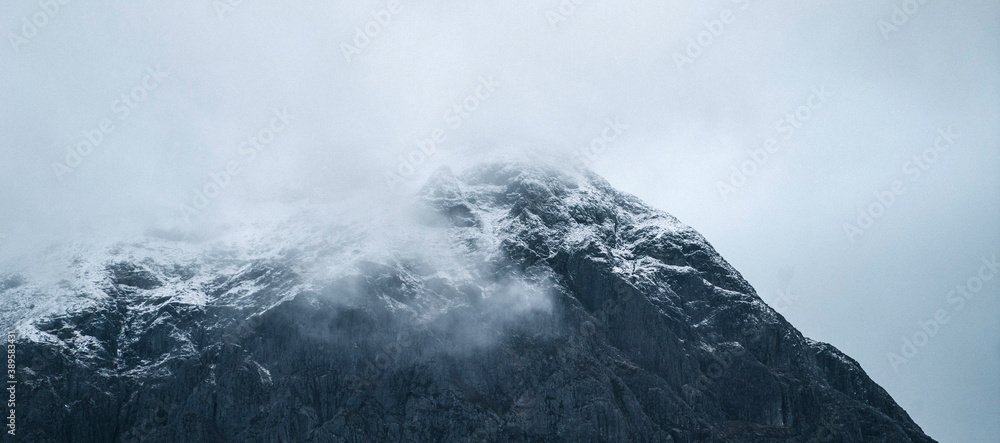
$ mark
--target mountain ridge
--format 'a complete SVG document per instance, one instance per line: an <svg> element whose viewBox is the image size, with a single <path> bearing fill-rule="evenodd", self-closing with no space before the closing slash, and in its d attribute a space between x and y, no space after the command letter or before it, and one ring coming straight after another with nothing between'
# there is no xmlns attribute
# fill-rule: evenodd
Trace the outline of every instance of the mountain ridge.
<svg viewBox="0 0 1000 443"><path fill-rule="evenodd" d="M854 361L830 345L805 338L757 296L750 284L694 229L616 189L594 173L524 163L504 162L472 166L457 174L442 168L419 190L416 217L395 225L325 225L293 218L249 236L237 233L221 247L154 237L115 246L102 254L63 254L74 276L46 284L29 273L8 275L0 283L0 294L7 306L0 322L21 332L27 410L20 425L31 441L197 441L228 440L263 441L453 441L875 441L930 442L917 425Z"/></svg>

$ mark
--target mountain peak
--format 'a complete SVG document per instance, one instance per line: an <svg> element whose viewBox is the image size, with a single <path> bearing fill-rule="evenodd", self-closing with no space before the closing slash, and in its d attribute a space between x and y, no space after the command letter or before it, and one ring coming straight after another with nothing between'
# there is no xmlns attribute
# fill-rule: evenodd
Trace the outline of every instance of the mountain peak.
<svg viewBox="0 0 1000 443"><path fill-rule="evenodd" d="M158 422L141 433L149 441L202 441L224 436L253 441L427 440L708 441L788 442L830 437L837 441L931 441L858 364L829 345L808 340L758 298L752 287L694 229L614 188L594 173L524 162L497 162L435 172L418 194L419 215L414 223L324 223L299 216L231 242L188 242L155 238L115 245L95 260L68 260L69 276L48 287L31 272L0 284L0 296L7 300L42 300L60 294L61 309L41 310L14 303L32 378L23 385L30 408L22 426L38 440L115 440L155 411ZM127 430L108 424L121 417Z"/></svg>

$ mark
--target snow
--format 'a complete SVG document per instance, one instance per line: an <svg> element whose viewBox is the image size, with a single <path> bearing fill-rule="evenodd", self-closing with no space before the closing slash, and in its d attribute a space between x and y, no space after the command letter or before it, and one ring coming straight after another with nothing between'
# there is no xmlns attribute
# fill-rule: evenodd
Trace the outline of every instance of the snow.
<svg viewBox="0 0 1000 443"><path fill-rule="evenodd" d="M474 168L470 172L439 182L458 191L441 193L469 207L480 224L472 227L433 228L413 216L412 208L387 208L372 211L371 220L345 216L331 205L297 203L269 208L268 218L206 229L199 235L145 235L116 242L78 241L23 260L16 269L0 269L0 276L23 275L27 283L0 291L0 328L14 328L35 340L57 340L31 326L37 319L68 314L110 302L116 293L108 266L114 263L130 262L153 274L163 285L153 289L128 288L126 296L138 298L129 308L151 312L168 303L195 306L223 303L266 309L305 291L321 293L321 289L337 279L358 274L362 260L385 265L418 293L415 300L405 303L383 295L383 302L393 311L409 313L429 321L467 303L463 298L452 299L422 287L429 279L438 279L457 288L465 282L480 287L483 299L514 312L550 311L551 297L540 277L524 277L518 290L482 281L498 277L500 271L484 265L506 254L500 247L504 240L526 243L524 235L543 240L552 257L556 251L574 251L591 244L604 248L614 271L624 278L654 288L665 274L676 275L699 273L694 267L669 265L655 258L633 253L638 244L666 239L702 244L705 251L713 251L702 237L670 215L648 208L633 198L619 194L594 176L573 172L552 173L535 167L509 175L529 192L547 196L546 206L568 222L548 227L536 213L512 214L508 188L481 177L489 168ZM265 283L244 276L258 267L286 268L295 278L271 299L257 299ZM586 214L615 214L601 224L576 222L570 211ZM618 232L618 223L629 226L630 238L605 244L607 232ZM411 262L433 270L428 276L410 271ZM648 294L655 299L671 292L666 289ZM761 301L755 308L770 310Z"/></svg>

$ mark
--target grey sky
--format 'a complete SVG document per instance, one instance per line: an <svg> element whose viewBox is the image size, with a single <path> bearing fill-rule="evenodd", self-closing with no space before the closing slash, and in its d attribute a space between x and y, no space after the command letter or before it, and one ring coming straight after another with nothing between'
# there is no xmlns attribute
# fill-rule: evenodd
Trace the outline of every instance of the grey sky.
<svg viewBox="0 0 1000 443"><path fill-rule="evenodd" d="M988 280L960 311L947 293L979 273L982 258L1000 254L1000 6L990 1L902 2L629 1L349 2L229 3L207 0L183 5L108 1L55 3L46 10L37 2L4 2L0 11L0 164L0 258L35 249L50 240L85 235L115 235L152 226L194 226L261 210L267 202L305 197L345 200L345 205L380 205L405 193L386 185L386 174L414 171L402 180L405 189L439 166L524 146L573 161L583 160L614 183L699 230L806 336L832 343L853 357L908 410L929 435L943 441L993 441L1000 428L1000 276ZM908 362L893 367L888 358L942 308L950 318ZM862 235L848 236L844 227L891 190L896 179L901 189ZM204 208L191 213L197 193L234 162L240 170ZM66 146L78 147L98 130L103 140L69 172L52 164L67 162ZM435 137L434 154L422 159L417 143ZM924 155L948 129L959 137ZM733 167L754 171L733 182ZM935 159L918 166L915 154Z"/></svg>

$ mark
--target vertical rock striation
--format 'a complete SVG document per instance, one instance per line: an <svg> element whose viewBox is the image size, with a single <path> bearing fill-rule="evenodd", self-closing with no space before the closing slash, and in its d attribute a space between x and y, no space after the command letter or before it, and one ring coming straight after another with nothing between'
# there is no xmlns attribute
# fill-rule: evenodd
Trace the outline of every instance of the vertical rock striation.
<svg viewBox="0 0 1000 443"><path fill-rule="evenodd" d="M805 338L756 296L754 289L694 230L614 189L597 176L520 163L490 163L455 174L440 170L420 192L421 221L402 234L418 247L401 247L405 242L378 243L365 226L319 227L301 223L298 236L262 235L265 246L242 244L226 249L150 237L90 254L68 253L66 280L51 285L30 271L0 280L0 325L20 331L21 441L262 441L415 441L932 442L899 406L854 361L831 346Z"/></svg>

